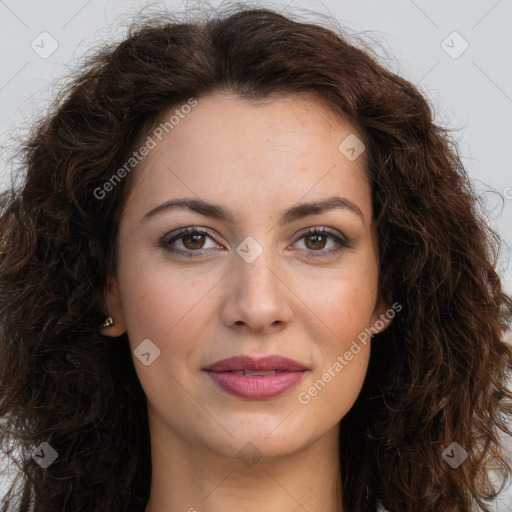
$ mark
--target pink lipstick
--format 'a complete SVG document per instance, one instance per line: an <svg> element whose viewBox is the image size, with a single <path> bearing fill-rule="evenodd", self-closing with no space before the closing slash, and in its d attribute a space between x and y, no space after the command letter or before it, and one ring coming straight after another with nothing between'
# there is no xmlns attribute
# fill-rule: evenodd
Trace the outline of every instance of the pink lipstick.
<svg viewBox="0 0 512 512"><path fill-rule="evenodd" d="M226 392L239 397L251 399L260 399L271 398L281 394L295 386L302 378L308 369L294 360L276 355L272 355L257 359L247 356L237 356L221 360L204 369L214 383Z"/></svg>

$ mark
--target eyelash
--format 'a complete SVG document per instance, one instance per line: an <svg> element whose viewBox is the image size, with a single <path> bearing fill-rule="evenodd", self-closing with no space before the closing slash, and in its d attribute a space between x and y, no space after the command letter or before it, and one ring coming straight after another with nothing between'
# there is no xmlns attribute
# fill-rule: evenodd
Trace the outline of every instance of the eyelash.
<svg viewBox="0 0 512 512"><path fill-rule="evenodd" d="M323 250L309 250L309 257L325 257L334 255L339 253L345 249L349 249L353 248L353 244L346 239L337 235L324 227L321 228L316 227L310 228L303 232L299 235L295 243L305 237L318 235L323 236L327 236L333 239L337 245L337 249ZM166 251L176 255L180 255L191 258L203 256L212 249L200 250L202 249L184 251L180 249L174 249L168 246L187 235L196 234L206 235L214 240L213 234L208 229L197 227L187 227L177 232L174 236L166 237L162 241L161 245Z"/></svg>

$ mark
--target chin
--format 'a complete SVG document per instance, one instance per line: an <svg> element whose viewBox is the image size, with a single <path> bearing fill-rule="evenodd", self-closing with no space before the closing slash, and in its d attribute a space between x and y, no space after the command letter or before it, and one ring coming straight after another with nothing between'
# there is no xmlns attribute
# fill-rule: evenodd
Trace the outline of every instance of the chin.
<svg viewBox="0 0 512 512"><path fill-rule="evenodd" d="M250 418L245 417L243 420L234 422L224 421L223 425L233 438L227 434L219 439L218 435L214 442L210 439L208 443L214 452L224 456L242 458L246 456L264 457L283 457L301 450L322 434L315 435L314 431L307 429L303 422L296 425L283 413L277 420L274 416L270 417Z"/></svg>

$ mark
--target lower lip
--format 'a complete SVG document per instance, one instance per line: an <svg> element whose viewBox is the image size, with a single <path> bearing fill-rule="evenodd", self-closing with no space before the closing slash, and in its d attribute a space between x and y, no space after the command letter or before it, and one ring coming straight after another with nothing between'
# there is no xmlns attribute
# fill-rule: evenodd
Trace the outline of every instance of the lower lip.
<svg viewBox="0 0 512 512"><path fill-rule="evenodd" d="M270 398L281 394L295 386L299 382L306 372L304 371L284 371L279 373L262 376L248 376L236 374L229 372L217 372L207 371L208 374L215 384L225 391L233 395L244 398L259 399Z"/></svg>

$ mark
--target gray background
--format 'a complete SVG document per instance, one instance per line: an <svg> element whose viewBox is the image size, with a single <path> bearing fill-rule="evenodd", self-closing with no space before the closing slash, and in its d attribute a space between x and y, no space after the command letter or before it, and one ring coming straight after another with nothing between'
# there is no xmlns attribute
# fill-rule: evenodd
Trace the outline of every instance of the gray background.
<svg viewBox="0 0 512 512"><path fill-rule="evenodd" d="M509 247L512 243L512 175L511 171L512 125L512 0L394 0L385 2L377 0L335 0L313 1L290 0L281 2L250 2L295 12L299 7L334 16L349 34L358 33L374 44L377 52L383 57L385 65L415 83L430 100L438 123L453 129L465 165L487 207L489 220L504 240L499 270L508 293L512 293L512 267ZM45 109L59 87L57 80L62 79L91 47L106 40L118 41L123 38L126 26L139 9L150 3L139 0L84 0L78 1L0 0L0 191L10 184L10 160L18 140ZM157 9L167 6L170 10L192 8L197 2L167 2L150 2ZM496 510L512 510L512 495L504 495ZM220 1L210 1L211 6L221 5Z"/></svg>

